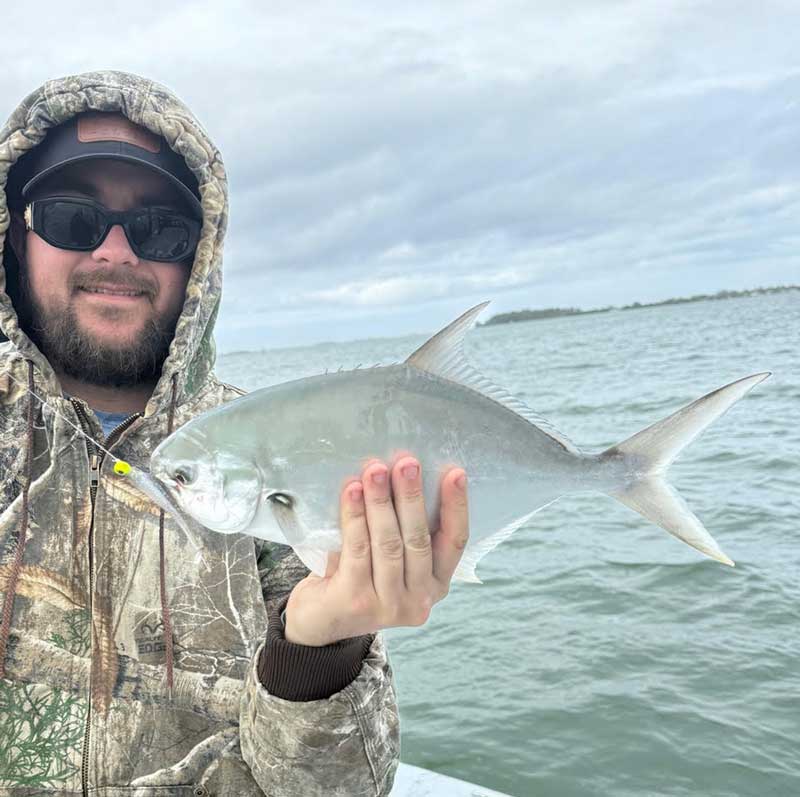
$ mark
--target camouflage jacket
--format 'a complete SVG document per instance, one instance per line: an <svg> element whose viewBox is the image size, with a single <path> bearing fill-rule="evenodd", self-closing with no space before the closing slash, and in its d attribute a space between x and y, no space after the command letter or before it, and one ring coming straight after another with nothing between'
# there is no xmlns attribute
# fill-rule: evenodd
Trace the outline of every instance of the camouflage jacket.
<svg viewBox="0 0 800 797"><path fill-rule="evenodd" d="M66 794L131 795L385 795L390 791L398 754L398 718L391 672L380 635L376 637L354 682L328 699L294 703L269 694L257 678L256 665L265 637L268 607L282 599L305 572L291 551L241 535L221 535L193 526L191 538L112 471L110 457L94 457L78 427L102 441L101 427L86 405L64 398L50 365L20 328L0 270L0 325L9 341L0 345L0 586L6 630L0 630L0 795ZM118 111L161 136L184 158L199 180L204 225L175 338L161 378L142 416L108 438L111 452L145 469L153 447L166 435L171 412L176 425L238 394L213 376L213 326L220 300L222 244L227 220L227 178L218 152L189 110L166 88L132 75L109 70L46 82L19 106L0 133L0 246L10 224L4 188L12 164L45 137L47 129L87 110ZM165 653L168 646L175 664L169 689ZM25 389L30 380L46 407Z"/></svg>

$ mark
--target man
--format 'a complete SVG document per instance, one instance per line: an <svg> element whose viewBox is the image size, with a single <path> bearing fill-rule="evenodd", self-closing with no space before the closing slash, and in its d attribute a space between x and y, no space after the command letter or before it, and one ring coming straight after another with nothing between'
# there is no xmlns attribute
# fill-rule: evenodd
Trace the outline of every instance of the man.
<svg viewBox="0 0 800 797"><path fill-rule="evenodd" d="M152 448L173 428L240 393L214 378L212 330L220 299L222 242L227 219L227 190L221 157L189 110L164 87L121 72L98 72L48 82L22 102L0 134L0 185L6 183L8 206L0 202L0 233L6 233L0 289L0 327L9 341L0 347L0 675L0 794L47 793L285 795L388 795L398 759L398 720L392 678L379 628L424 623L433 604L445 595L467 537L465 473L453 468L442 480L442 530L432 537L426 527L418 461L406 454L393 463L371 462L341 490L342 554L331 558L326 579L310 576L289 549L240 535L219 535L194 526L189 536L114 472L107 451L145 469Z"/></svg>

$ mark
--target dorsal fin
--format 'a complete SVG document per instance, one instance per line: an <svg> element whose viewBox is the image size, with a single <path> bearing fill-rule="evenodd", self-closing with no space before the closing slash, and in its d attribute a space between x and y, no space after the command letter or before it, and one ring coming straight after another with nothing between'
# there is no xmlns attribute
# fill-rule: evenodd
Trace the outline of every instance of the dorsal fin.
<svg viewBox="0 0 800 797"><path fill-rule="evenodd" d="M470 309L432 337L408 357L405 363L418 369L450 380L470 388L499 403L523 417L571 453L580 454L579 450L568 438L517 398L504 389L496 385L471 365L464 356L463 345L466 334L473 326L478 316L491 302L486 301Z"/></svg>
<svg viewBox="0 0 800 797"><path fill-rule="evenodd" d="M411 365L421 370L447 377L453 379L451 372L460 368L462 364L467 364L463 354L463 344L466 334L473 326L478 316L491 302L486 301L467 311L454 321L433 336L407 358L406 364Z"/></svg>

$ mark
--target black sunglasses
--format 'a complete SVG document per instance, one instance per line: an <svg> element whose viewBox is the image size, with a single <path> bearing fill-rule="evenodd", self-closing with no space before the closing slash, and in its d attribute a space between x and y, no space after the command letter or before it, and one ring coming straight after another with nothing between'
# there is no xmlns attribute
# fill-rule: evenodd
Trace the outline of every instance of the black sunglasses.
<svg viewBox="0 0 800 797"><path fill-rule="evenodd" d="M176 262L193 255L199 240L201 225L197 219L175 210L155 206L138 208L122 212L110 211L100 204L88 199L56 196L30 202L25 209L26 228L36 233L49 244L58 248L76 251L90 251L99 246L113 226L122 225L132 250L139 257L150 261Z"/></svg>

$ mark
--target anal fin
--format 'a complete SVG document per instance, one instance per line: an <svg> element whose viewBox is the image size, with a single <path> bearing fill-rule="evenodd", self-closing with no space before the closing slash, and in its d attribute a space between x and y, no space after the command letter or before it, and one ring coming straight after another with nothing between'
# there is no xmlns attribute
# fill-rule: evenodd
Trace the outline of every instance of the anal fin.
<svg viewBox="0 0 800 797"><path fill-rule="evenodd" d="M546 504L521 517L514 520L493 534L472 545L468 545L453 575L454 580L472 583L483 583L476 573L477 564L483 557L508 538L518 529L524 525L531 517L547 505Z"/></svg>

